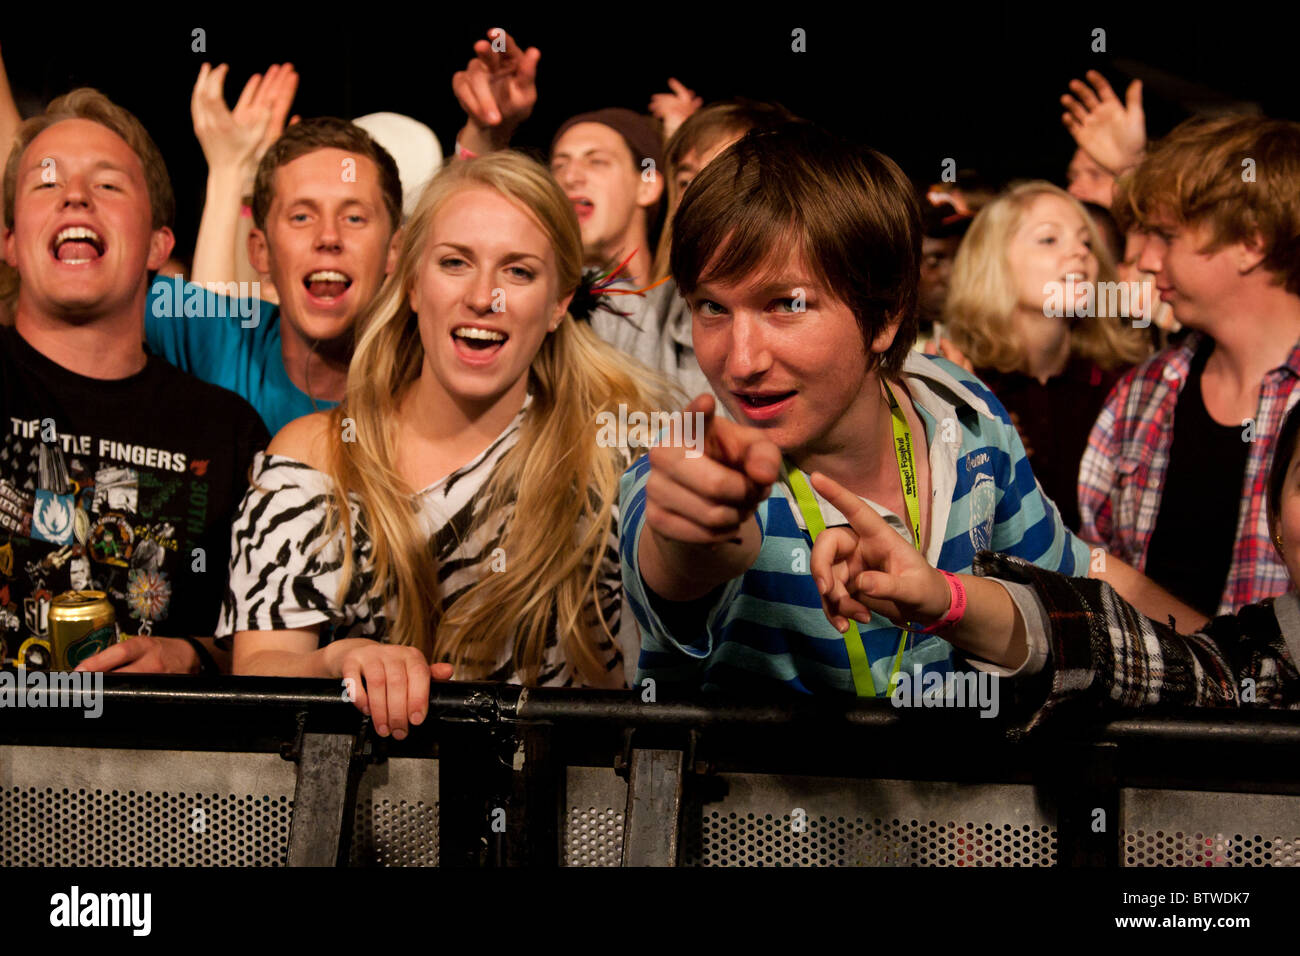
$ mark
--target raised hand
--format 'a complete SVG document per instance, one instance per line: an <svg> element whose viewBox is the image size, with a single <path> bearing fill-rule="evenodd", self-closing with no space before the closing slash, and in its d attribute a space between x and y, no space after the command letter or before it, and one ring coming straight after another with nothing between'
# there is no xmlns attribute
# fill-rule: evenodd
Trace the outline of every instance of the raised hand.
<svg viewBox="0 0 1300 956"><path fill-rule="evenodd" d="M452 88L469 119L460 139L462 146L475 152L504 148L517 127L531 114L537 99L535 80L540 51L534 47L523 51L510 35L500 28L488 30L488 38L477 41L474 47L475 56L464 69L453 74ZM498 52L494 45L505 48Z"/></svg>
<svg viewBox="0 0 1300 956"><path fill-rule="evenodd" d="M1086 75L1091 87L1077 79L1070 81L1069 86L1074 95L1063 94L1060 101L1067 111L1062 116L1062 122L1081 148L1091 155L1094 160L1113 174L1117 175L1138 164L1146 145L1146 133L1141 80L1134 80L1126 90L1126 102L1121 102L1107 80L1097 70L1089 70Z"/></svg>
<svg viewBox="0 0 1300 956"><path fill-rule="evenodd" d="M816 538L809 567L818 587L827 619L842 633L848 629L850 618L866 624L872 613L880 613L899 627L915 622L927 624L940 618L948 611L951 594L945 578L867 504L827 476L815 471L810 477L811 485L849 520L849 527L828 528Z"/></svg>
<svg viewBox="0 0 1300 956"><path fill-rule="evenodd" d="M671 138L680 125L703 105L703 100L675 78L669 78L668 84L672 92L653 94L649 104L649 111L663 122L663 136L665 140Z"/></svg>
<svg viewBox="0 0 1300 956"><path fill-rule="evenodd" d="M270 145L281 135L298 83L298 75L290 64L272 65L264 76L255 74L248 80L233 109L227 107L224 97L224 85L229 65L222 64L215 68L205 63L201 68L192 95L191 110L194 129L210 168L238 168L250 173Z"/></svg>

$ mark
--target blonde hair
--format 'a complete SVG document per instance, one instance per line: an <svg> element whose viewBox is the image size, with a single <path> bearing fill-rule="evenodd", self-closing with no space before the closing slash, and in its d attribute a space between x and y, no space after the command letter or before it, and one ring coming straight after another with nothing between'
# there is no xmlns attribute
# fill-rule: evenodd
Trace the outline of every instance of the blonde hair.
<svg viewBox="0 0 1300 956"><path fill-rule="evenodd" d="M955 257L949 295L945 305L945 317L953 342L977 368L995 368L1005 373L1021 368L1026 358L1013 318L1019 296L1007 253L1012 238L1036 198L1050 194L1071 204L1087 228L1093 253L1098 261L1097 283L1117 281L1116 268L1105 243L1084 207L1064 190L1046 181L1032 181L1015 186L988 204L976 215ZM1122 323L1125 316L1107 315L1107 296L1094 295L1097 317L1080 323L1071 330L1071 354L1092 360L1105 369L1141 361L1149 352L1148 340L1141 330Z"/></svg>
<svg viewBox="0 0 1300 956"><path fill-rule="evenodd" d="M355 441L332 440L329 472L335 483L330 508L331 528L347 531L340 602L355 574L348 495L359 498L361 523L372 544L374 577L371 591L393 607L387 640L420 648L430 658L454 663L458 677L485 677L513 640L513 665L524 683L535 683L544 661L548 635L558 633L561 652L582 679L594 684L609 675L589 634L594 625L613 637L600 609L597 589L623 462L617 450L596 447L596 415L621 403L640 409L670 401L665 384L626 359L567 314L543 342L528 371L531 399L516 443L495 466L469 534L507 513L500 545L510 557L505 572L486 574L442 615L434 555L415 513L411 490L396 471L395 429L402 395L420 375L425 353L408 296L423 261L433 219L449 198L465 188L489 186L528 213L546 233L554 249L560 298L577 288L582 268L581 234L571 204L544 167L518 153L500 152L445 167L426 187L406 227L398 265L361 321L344 401L333 413L333 435L342 436L343 418L353 419Z"/></svg>

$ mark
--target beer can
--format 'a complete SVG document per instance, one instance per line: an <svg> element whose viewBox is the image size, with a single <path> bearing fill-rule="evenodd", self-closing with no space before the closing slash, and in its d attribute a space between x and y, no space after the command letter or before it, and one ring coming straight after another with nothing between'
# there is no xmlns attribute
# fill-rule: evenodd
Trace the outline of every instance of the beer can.
<svg viewBox="0 0 1300 956"><path fill-rule="evenodd" d="M74 591L63 592L53 599L49 613L48 629L52 656L51 670L71 671L82 661L116 643L119 637L114 608L102 591Z"/></svg>

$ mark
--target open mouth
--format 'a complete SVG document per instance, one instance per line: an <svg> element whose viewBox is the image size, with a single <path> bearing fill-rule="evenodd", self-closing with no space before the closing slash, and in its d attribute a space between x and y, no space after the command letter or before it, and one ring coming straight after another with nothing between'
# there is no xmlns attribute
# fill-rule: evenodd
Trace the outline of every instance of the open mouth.
<svg viewBox="0 0 1300 956"><path fill-rule="evenodd" d="M463 354L469 354L485 359L500 350L508 340L509 335L499 330L473 325L461 325L453 329L451 334L458 350Z"/></svg>
<svg viewBox="0 0 1300 956"><path fill-rule="evenodd" d="M778 416L789 407L789 402L797 395L796 391L762 393L758 392L733 392L740 404L741 411L750 419L760 421Z"/></svg>
<svg viewBox="0 0 1300 956"><path fill-rule="evenodd" d="M584 221L592 215L594 211L594 203L586 197L570 197L576 215L580 222Z"/></svg>
<svg viewBox="0 0 1300 956"><path fill-rule="evenodd" d="M317 270L304 277L303 283L309 294L318 299L329 300L339 298L346 292L353 282L352 278L341 272L334 270Z"/></svg>
<svg viewBox="0 0 1300 956"><path fill-rule="evenodd" d="M102 257L106 248L106 244L100 235L92 229L82 226L71 226L61 230L56 235L51 246L51 252L55 259L66 265L81 265Z"/></svg>
<svg viewBox="0 0 1300 956"><path fill-rule="evenodd" d="M772 393L735 393L745 407L759 408L768 407L776 404L796 394L793 390L788 392Z"/></svg>

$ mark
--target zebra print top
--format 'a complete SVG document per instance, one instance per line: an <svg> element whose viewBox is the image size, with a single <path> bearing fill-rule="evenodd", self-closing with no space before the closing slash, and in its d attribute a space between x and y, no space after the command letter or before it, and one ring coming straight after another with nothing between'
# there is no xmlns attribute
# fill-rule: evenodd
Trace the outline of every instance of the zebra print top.
<svg viewBox="0 0 1300 956"><path fill-rule="evenodd" d="M325 540L332 480L322 472L287 457L258 453L253 462L252 479L232 531L232 555L228 587L216 633L219 638L246 630L268 631L320 627L321 643L348 638L386 639L389 612L380 596L370 593L373 582L371 542L360 516L359 501L350 498L354 572L342 605L338 601L345 538L341 529ZM444 612L484 575L492 572L507 515L502 513L481 521L486 495L482 494L494 468L517 441L526 405L507 429L474 460L413 496L414 519L420 521L434 551L442 606ZM597 584L602 613L616 639L612 642L592 613L591 639L606 667L607 679L596 686L626 687L640 647L635 627L621 631L622 591L618 553L618 516L615 502ZM552 631L538 683L544 686L570 686L584 682L562 654L557 635ZM520 683L511 659L513 647L505 647L487 680Z"/></svg>

